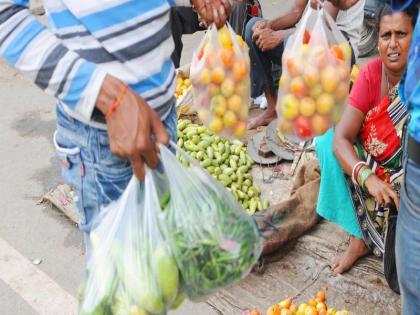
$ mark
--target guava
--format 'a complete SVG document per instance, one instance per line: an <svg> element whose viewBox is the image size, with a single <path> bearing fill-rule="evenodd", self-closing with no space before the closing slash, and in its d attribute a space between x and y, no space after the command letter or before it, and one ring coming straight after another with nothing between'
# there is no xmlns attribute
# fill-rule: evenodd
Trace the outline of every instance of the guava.
<svg viewBox="0 0 420 315"><path fill-rule="evenodd" d="M176 298L178 292L179 280L179 272L178 268L174 259L170 254L165 245L166 244L161 244L155 251L153 255L153 261L156 268L157 276L159 285L165 302L170 303Z"/></svg>

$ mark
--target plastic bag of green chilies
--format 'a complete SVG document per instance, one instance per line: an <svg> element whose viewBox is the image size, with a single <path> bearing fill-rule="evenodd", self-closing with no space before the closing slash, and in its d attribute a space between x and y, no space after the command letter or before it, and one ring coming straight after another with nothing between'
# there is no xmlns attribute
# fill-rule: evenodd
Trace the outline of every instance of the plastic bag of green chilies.
<svg viewBox="0 0 420 315"><path fill-rule="evenodd" d="M167 206L162 213L161 222L165 236L169 243L181 274L182 285L188 297L194 301L202 300L221 288L235 283L246 276L258 259L261 253L261 241L257 227L254 221L228 191L195 162L181 149L171 145L193 165L189 168L183 166L172 152L165 146L160 147L161 162L169 184L168 188L170 195L166 197L163 207Z"/></svg>

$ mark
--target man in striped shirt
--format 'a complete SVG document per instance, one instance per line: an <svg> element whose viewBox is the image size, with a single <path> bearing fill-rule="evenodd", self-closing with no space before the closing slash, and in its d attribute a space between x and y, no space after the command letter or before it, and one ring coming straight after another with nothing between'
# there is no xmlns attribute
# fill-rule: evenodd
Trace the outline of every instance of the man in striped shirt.
<svg viewBox="0 0 420 315"><path fill-rule="evenodd" d="M154 169L157 164L156 142L167 143L170 136L174 141L176 134L176 119L173 96L175 80L175 70L170 57L174 48L169 21L169 12L171 5L191 5L189 0L44 0L48 21L48 28L40 23L28 10L29 0L0 0L0 57L32 78L37 86L57 98L57 131L53 139L59 156L62 161L64 179L76 189L81 229L88 234L93 220L101 207L118 198L134 172L141 180L144 176L144 163ZM209 23L214 22L219 26L224 24L231 8L228 0L192 0L192 4L201 17Z"/></svg>

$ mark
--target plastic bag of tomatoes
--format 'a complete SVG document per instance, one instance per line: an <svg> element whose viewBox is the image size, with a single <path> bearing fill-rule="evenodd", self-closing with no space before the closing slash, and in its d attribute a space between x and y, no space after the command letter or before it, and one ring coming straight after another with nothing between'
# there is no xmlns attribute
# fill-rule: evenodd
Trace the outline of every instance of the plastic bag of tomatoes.
<svg viewBox="0 0 420 315"><path fill-rule="evenodd" d="M241 36L235 34L229 24L218 30L213 23L200 44L198 49L194 52L190 72L193 88L194 108L198 113L200 120L214 133L230 139L242 137L246 130L246 121L248 117L250 98L250 83L249 74L250 70L248 48Z"/></svg>
<svg viewBox="0 0 420 315"><path fill-rule="evenodd" d="M351 47L329 14L322 8L315 10L308 6L302 19L298 26L296 31L287 42L282 61L282 75L280 79L277 107L279 130L284 134L294 134L304 140L323 134L339 120L345 105L349 90L350 79Z"/></svg>

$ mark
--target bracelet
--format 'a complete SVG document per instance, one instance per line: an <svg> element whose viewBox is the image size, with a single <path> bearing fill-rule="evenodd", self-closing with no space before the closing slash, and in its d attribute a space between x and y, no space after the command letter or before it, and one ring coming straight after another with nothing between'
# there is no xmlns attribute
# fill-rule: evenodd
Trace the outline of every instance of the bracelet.
<svg viewBox="0 0 420 315"><path fill-rule="evenodd" d="M373 175L373 171L367 166L363 166L359 172L357 179L359 181L357 181L360 187L365 188L365 183L369 176Z"/></svg>
<svg viewBox="0 0 420 315"><path fill-rule="evenodd" d="M353 166L352 171L352 177L351 175L352 180L355 184L359 183L357 182L358 174L360 170L363 166L368 166L368 164L367 163L363 161L359 161Z"/></svg>
<svg viewBox="0 0 420 315"><path fill-rule="evenodd" d="M119 107L124 96L127 91L128 87L127 84L126 86L125 84L120 93L113 103L111 104L109 109L107 113L105 114L105 118L108 119L117 109Z"/></svg>
<svg viewBox="0 0 420 315"><path fill-rule="evenodd" d="M358 179L360 170L363 168L369 166L365 164L361 164L356 168L354 176L356 183L357 184Z"/></svg>

